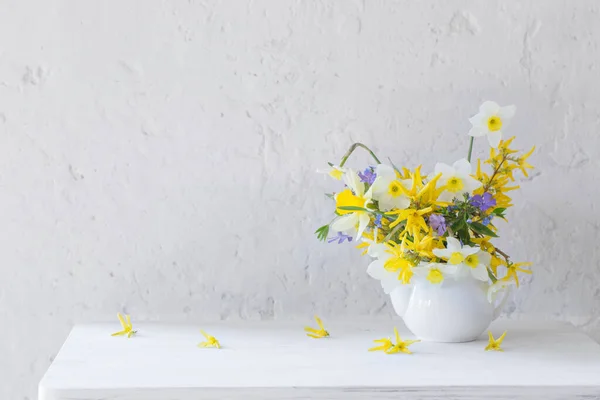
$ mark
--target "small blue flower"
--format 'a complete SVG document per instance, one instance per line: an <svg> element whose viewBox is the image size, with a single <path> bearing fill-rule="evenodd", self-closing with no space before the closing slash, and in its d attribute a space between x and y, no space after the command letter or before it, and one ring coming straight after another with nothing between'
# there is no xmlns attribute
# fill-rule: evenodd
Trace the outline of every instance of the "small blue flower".
<svg viewBox="0 0 600 400"><path fill-rule="evenodd" d="M482 224L485 226L487 226L491 221L493 217L493 215L491 215L486 217L482 220Z"/></svg>
<svg viewBox="0 0 600 400"><path fill-rule="evenodd" d="M375 226L379 228L382 228L382 222L381 224L382 216L383 215L379 214L375 217L374 224Z"/></svg>
<svg viewBox="0 0 600 400"><path fill-rule="evenodd" d="M429 216L429 225L436 231L439 236L441 236L445 233L447 228L446 223L444 216L437 214L433 214Z"/></svg>
<svg viewBox="0 0 600 400"><path fill-rule="evenodd" d="M377 175L374 171L373 167L368 167L363 171L365 172L358 172L358 175L361 181L370 185L372 185L376 179Z"/></svg>
<svg viewBox="0 0 600 400"><path fill-rule="evenodd" d="M338 232L336 236L329 238L328 239L328 243L332 243L333 242L338 241L338 244L342 244L346 239L348 242L352 242L353 238L351 236L347 235L342 232Z"/></svg>
<svg viewBox="0 0 600 400"><path fill-rule="evenodd" d="M486 192L482 195L477 195L473 196L470 200L470 204L478 208L483 212L487 211L487 210L496 205L496 201L490 193Z"/></svg>

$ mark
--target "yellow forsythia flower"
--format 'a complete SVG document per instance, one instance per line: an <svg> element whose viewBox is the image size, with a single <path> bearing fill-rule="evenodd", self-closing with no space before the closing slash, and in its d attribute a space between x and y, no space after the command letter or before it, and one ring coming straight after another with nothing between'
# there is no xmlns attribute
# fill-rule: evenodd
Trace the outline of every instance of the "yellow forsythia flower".
<svg viewBox="0 0 600 400"><path fill-rule="evenodd" d="M400 337L397 328L394 328L396 344L393 343L390 338L386 338L374 340L375 343L380 344L377 346L369 349L369 351L382 351L388 354L392 354L401 352L408 354L413 354L407 347L414 343L421 341L419 340L409 340L403 341Z"/></svg>
<svg viewBox="0 0 600 400"><path fill-rule="evenodd" d="M320 329L315 329L310 327L306 327L303 329L307 332L307 336L311 337L312 338L321 338L330 337L329 332L325 330L321 319L317 316L315 316L315 319Z"/></svg>
<svg viewBox="0 0 600 400"><path fill-rule="evenodd" d="M220 349L221 347L220 343L219 342L214 336L208 335L205 331L201 330L200 329L201 334L206 338L206 342L200 342L197 347L205 348L212 347Z"/></svg>
<svg viewBox="0 0 600 400"><path fill-rule="evenodd" d="M111 336L122 336L127 335L128 338L130 338L138 332L133 330L131 320L129 315L126 315L124 319L123 315L119 312L117 315L123 329L123 330L112 334Z"/></svg>
<svg viewBox="0 0 600 400"><path fill-rule="evenodd" d="M487 347L486 345L485 351L503 351L501 347L500 348L501 344L505 337L507 332L505 331L498 339L494 339L493 335L492 335L491 331L488 331L489 337L489 343Z"/></svg>

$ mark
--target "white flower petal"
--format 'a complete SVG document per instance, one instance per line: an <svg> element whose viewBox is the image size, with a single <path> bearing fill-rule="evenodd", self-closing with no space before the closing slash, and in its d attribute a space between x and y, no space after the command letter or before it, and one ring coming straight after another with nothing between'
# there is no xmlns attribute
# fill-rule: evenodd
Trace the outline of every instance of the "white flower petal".
<svg viewBox="0 0 600 400"><path fill-rule="evenodd" d="M375 243L368 247L368 255L372 257L377 258L381 261L386 261L387 259L391 257L391 256L392 255L387 252L388 247L385 244L381 243Z"/></svg>
<svg viewBox="0 0 600 400"><path fill-rule="evenodd" d="M489 143L492 148L497 148L502 138L502 133L499 129L498 131L490 131L487 136L488 140Z"/></svg>
<svg viewBox="0 0 600 400"><path fill-rule="evenodd" d="M461 251L462 246L459 240L453 237L449 236L448 238L447 236L447 248L450 253L454 252Z"/></svg>
<svg viewBox="0 0 600 400"><path fill-rule="evenodd" d="M450 258L453 251L452 251L448 249L441 249L437 248L432 250L433 254L441 258Z"/></svg>
<svg viewBox="0 0 600 400"><path fill-rule="evenodd" d="M495 115L499 112L500 108L500 106L496 103L492 101L484 101L486 102L482 103L479 109L479 113L488 116Z"/></svg>
<svg viewBox="0 0 600 400"><path fill-rule="evenodd" d="M461 253L465 258L469 256L479 252L481 248L477 247L465 246L461 249Z"/></svg>
<svg viewBox="0 0 600 400"><path fill-rule="evenodd" d="M471 272L474 278L483 281L487 281L488 279L488 274L487 269L483 264L479 264L476 268L471 268Z"/></svg>
<svg viewBox="0 0 600 400"><path fill-rule="evenodd" d="M452 202L455 197L457 198L461 197L455 193L447 191L444 191L439 195L438 200L442 202Z"/></svg>
<svg viewBox="0 0 600 400"><path fill-rule="evenodd" d="M361 212L358 214L358 218L359 224L357 234L355 239L357 240L360 239L364 231L368 225L370 221L370 218L367 212Z"/></svg>
<svg viewBox="0 0 600 400"><path fill-rule="evenodd" d="M480 137L485 135L490 131L486 128L482 127L472 127L468 133L468 135L475 137Z"/></svg>
<svg viewBox="0 0 600 400"><path fill-rule="evenodd" d="M410 204L410 200L407 196L402 195L391 199L393 199L393 207L399 209L406 209Z"/></svg>
<svg viewBox="0 0 600 400"><path fill-rule="evenodd" d="M491 256L488 252L482 251L480 251L477 255L479 260L481 264L485 265L486 267L490 265L491 261Z"/></svg>
<svg viewBox="0 0 600 400"><path fill-rule="evenodd" d="M393 167L383 164L378 164L375 169L375 173L377 174L377 177L380 177L387 181L391 181L396 179L396 173Z"/></svg>
<svg viewBox="0 0 600 400"><path fill-rule="evenodd" d="M446 164L442 163L436 163L434 171L435 175L441 173L445 175L451 175L455 173L455 172L454 168Z"/></svg>
<svg viewBox="0 0 600 400"><path fill-rule="evenodd" d="M380 260L375 260L370 263L367 269L367 274L371 276L371 277L375 279L380 280L388 273L390 273L388 271L384 269L384 261Z"/></svg>
<svg viewBox="0 0 600 400"><path fill-rule="evenodd" d="M511 286L516 284L514 280L508 281L503 280L499 280L494 283L495 284L490 285L487 291L487 297L489 302L491 303L494 301L497 294L499 292L506 291L504 290L510 289Z"/></svg>
<svg viewBox="0 0 600 400"><path fill-rule="evenodd" d="M448 275L453 276L451 275L456 275L458 271L458 265L444 264L439 263L437 266L444 275Z"/></svg>
<svg viewBox="0 0 600 400"><path fill-rule="evenodd" d="M473 128L486 128L487 126L487 121L489 117L488 115L481 113L479 113L473 116L474 117L469 118L469 122L472 124Z"/></svg>
<svg viewBox="0 0 600 400"><path fill-rule="evenodd" d="M379 202L379 209L382 211L390 211L394 206L393 197L387 194L380 196L378 200Z"/></svg>
<svg viewBox="0 0 600 400"><path fill-rule="evenodd" d="M339 232L354 231L358 222L359 222L357 213L350 213L352 214L347 214L336 219L331 225L332 230Z"/></svg>
<svg viewBox="0 0 600 400"><path fill-rule="evenodd" d="M467 159L463 158L453 163L453 167L459 175L464 175L468 176L471 172L471 165L470 163Z"/></svg>
<svg viewBox="0 0 600 400"><path fill-rule="evenodd" d="M516 106L514 105L508 105L510 106L505 106L500 108L498 112L498 116L501 118L503 126L504 126L504 124L509 122L514 116L516 112Z"/></svg>
<svg viewBox="0 0 600 400"><path fill-rule="evenodd" d="M469 193L471 193L475 190L482 186L482 183L478 180L469 175L467 176L462 177L465 191Z"/></svg>
<svg viewBox="0 0 600 400"><path fill-rule="evenodd" d="M344 177L344 181L349 188L358 196L364 196L364 184L360 181L360 177L357 174L353 169L348 169Z"/></svg>

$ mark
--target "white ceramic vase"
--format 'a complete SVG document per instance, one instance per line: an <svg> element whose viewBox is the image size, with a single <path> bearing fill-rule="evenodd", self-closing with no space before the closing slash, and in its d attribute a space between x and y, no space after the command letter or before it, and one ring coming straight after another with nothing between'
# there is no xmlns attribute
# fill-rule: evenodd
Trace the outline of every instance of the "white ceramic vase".
<svg viewBox="0 0 600 400"><path fill-rule="evenodd" d="M466 342L475 340L487 329L492 321L497 318L508 296L506 291L501 302L495 306L488 301L487 294L488 284L474 279L465 277L457 280L448 279L438 286L422 280L414 280L413 284L400 286L390 293L392 304L397 314L402 317L407 328L421 340L439 342Z"/></svg>

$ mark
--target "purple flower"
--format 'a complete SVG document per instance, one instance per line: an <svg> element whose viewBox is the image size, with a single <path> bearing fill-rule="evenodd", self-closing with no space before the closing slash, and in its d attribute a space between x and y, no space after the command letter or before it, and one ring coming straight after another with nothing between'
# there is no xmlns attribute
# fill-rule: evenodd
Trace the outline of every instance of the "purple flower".
<svg viewBox="0 0 600 400"><path fill-rule="evenodd" d="M375 217L374 221L374 225L379 228L382 228L382 222L381 224L382 216L383 215L379 214Z"/></svg>
<svg viewBox="0 0 600 400"><path fill-rule="evenodd" d="M482 195L477 195L473 196L470 200L470 204L478 208L483 212L487 211L490 208L496 206L496 201L490 193L486 192Z"/></svg>
<svg viewBox="0 0 600 400"><path fill-rule="evenodd" d="M348 242L350 242L354 239L352 237L341 232L338 232L336 236L329 238L328 239L328 243L331 243L336 241L337 239L339 245L340 244L341 244L345 241L343 240L348 240Z"/></svg>
<svg viewBox="0 0 600 400"><path fill-rule="evenodd" d="M437 234L441 236L442 235L446 232L447 227L446 226L446 222L444 216L437 214L433 214L429 216L429 224L435 231L436 229Z"/></svg>
<svg viewBox="0 0 600 400"><path fill-rule="evenodd" d="M372 167L369 167L364 170L364 172L358 172L358 175L361 181L370 185L372 185L373 184L375 180L377 175L374 171Z"/></svg>

